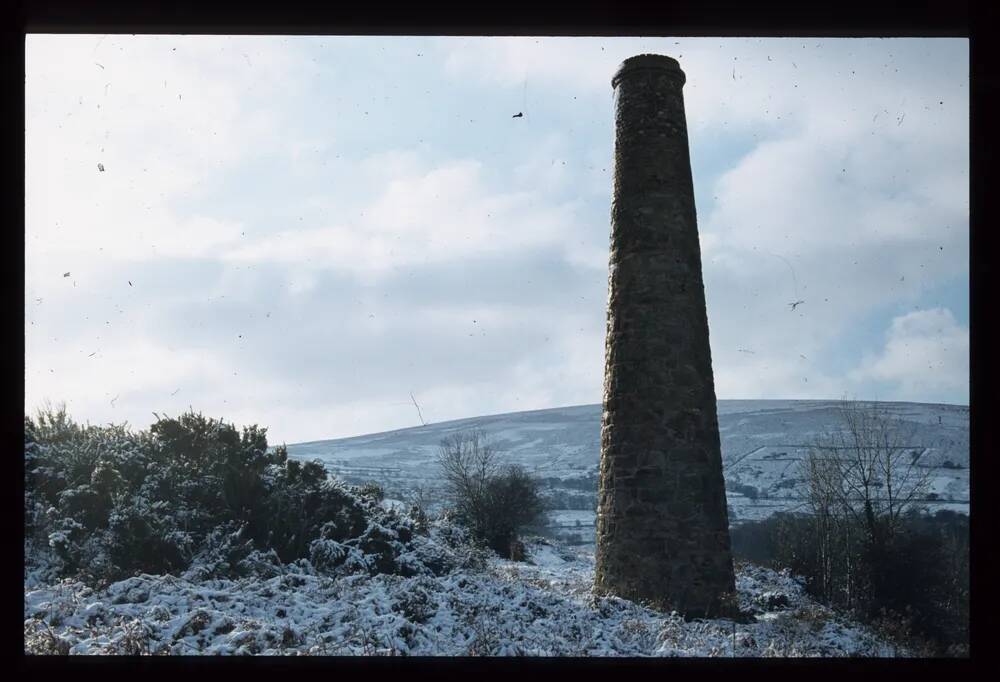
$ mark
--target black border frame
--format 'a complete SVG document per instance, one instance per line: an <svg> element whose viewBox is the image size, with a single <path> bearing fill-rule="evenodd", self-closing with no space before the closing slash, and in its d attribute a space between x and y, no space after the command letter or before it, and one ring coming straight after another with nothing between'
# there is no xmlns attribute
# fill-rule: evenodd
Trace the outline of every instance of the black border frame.
<svg viewBox="0 0 1000 682"><path fill-rule="evenodd" d="M294 0L273 3L148 0L18 0L5 8L2 53L3 88L14 96L4 97L3 158L16 181L5 183L5 253L9 259L0 276L13 307L19 307L24 297L24 38L27 33L138 33L337 35L469 35L831 37L966 37L970 39L970 464L977 472L971 481L972 589L971 659L666 660L622 659L310 658L282 659L263 657L220 660L207 657L154 658L150 659L27 657L17 635L8 639L20 673L69 670L98 673L205 672L213 674L245 668L265 672L321 670L359 674L406 672L448 677L488 672L503 675L530 673L607 673L679 670L693 675L747 673L780 674L874 672L965 672L983 666L990 652L988 619L995 613L996 552L993 541L989 484L994 478L994 437L987 424L996 344L989 313L995 211L985 195L996 185L991 160L1000 83L994 51L989 45L1000 14L994 3L945 0L917 2L753 3L728 0L639 2L579 1L565 7L517 2L454 6L410 3L398 6ZM24 336L5 333L3 435L11 453L23 446ZM23 536L23 459L19 462L5 518L11 537ZM21 570L8 561L3 565L14 575ZM11 576L10 587L24 579ZM11 605L11 619L21 608Z"/></svg>

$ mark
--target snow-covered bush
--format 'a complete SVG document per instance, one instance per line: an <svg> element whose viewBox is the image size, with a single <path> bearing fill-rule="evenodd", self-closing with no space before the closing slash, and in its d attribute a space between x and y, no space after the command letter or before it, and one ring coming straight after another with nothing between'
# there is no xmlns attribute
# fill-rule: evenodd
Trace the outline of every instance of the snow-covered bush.
<svg viewBox="0 0 1000 682"><path fill-rule="evenodd" d="M310 545L310 563L319 571L329 574L367 572L369 564L366 558L358 548L330 539L321 538L313 541Z"/></svg>
<svg viewBox="0 0 1000 682"><path fill-rule="evenodd" d="M300 464L294 460L275 467L268 477L266 492L251 511L248 531L260 547L273 548L284 562L308 556L311 541L320 537L341 541L360 535L367 526L367 518L371 507L347 486L337 481L328 481L325 470L317 463Z"/></svg>
<svg viewBox="0 0 1000 682"><path fill-rule="evenodd" d="M283 446L268 452L265 429L253 426L237 430L234 426L193 413L157 420L148 431L133 433L123 426L78 426L60 408L25 421L26 542L46 548L56 559L56 567L63 575L93 582L116 580L138 573L185 575L193 579L274 575L281 565L304 561L317 570L332 573L435 575L459 565L473 565L478 560L463 532L445 523L438 532L450 537L451 547L442 551L429 537L428 520L382 507L382 489L373 485L357 488L329 478L322 463L290 461Z"/></svg>
<svg viewBox="0 0 1000 682"><path fill-rule="evenodd" d="M177 517L171 513L169 504L162 500L152 501L142 493L122 500L112 511L108 519L108 552L112 561L122 575L127 575L136 570L151 573L167 573L180 570L188 563L195 540L180 528Z"/></svg>
<svg viewBox="0 0 1000 682"><path fill-rule="evenodd" d="M72 569L80 564L80 541L82 537L83 526L71 518L61 518L57 526L53 523L54 529L48 535L48 545L67 568Z"/></svg>
<svg viewBox="0 0 1000 682"><path fill-rule="evenodd" d="M182 575L189 579L203 579L229 577L239 575L246 559L254 552L253 542L245 536L246 526L231 522L227 522L211 531L200 544L199 549Z"/></svg>

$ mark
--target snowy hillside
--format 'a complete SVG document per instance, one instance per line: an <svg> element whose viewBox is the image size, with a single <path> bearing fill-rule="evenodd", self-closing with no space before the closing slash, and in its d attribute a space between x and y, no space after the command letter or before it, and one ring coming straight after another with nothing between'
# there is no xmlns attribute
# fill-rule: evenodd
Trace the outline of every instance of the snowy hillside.
<svg viewBox="0 0 1000 682"><path fill-rule="evenodd" d="M363 436L288 445L289 457L305 460L320 459L330 471L350 482L376 481L384 486L389 496L404 500L416 486L433 487L438 481L434 459L441 439L450 434L476 427L489 434L510 461L519 463L543 479L545 489L557 510L550 515L550 530L583 542L592 542L600 442L600 405L587 405L471 418ZM778 511L798 508L796 464L817 434L840 427L835 401L762 401L720 400L718 404L724 466L732 523L764 518ZM969 494L969 409L965 406L900 403L883 404L914 429L914 450L920 451L919 464L932 468L931 493L926 503L930 510L949 509L967 513Z"/></svg>
<svg viewBox="0 0 1000 682"><path fill-rule="evenodd" d="M26 650L35 653L104 654L271 654L464 656L468 655L589 656L905 656L864 628L811 601L792 577L751 565L736 567L740 607L754 616L748 624L725 619L686 621L676 616L658 613L621 599L592 597L593 554L536 538L528 543L529 563L511 563L493 557L440 574L426 571L410 577L362 572L336 577L315 572L308 564L287 565L262 576L233 579L139 575L97 590L69 580L48 585L26 576L24 604Z"/></svg>

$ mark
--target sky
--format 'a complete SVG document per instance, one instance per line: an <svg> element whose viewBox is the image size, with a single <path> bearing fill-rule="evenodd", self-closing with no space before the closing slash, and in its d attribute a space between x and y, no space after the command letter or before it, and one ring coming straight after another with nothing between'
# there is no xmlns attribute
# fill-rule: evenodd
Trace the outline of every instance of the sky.
<svg viewBox="0 0 1000 682"><path fill-rule="evenodd" d="M681 63L717 398L724 399L867 399L969 404L969 52L967 39L860 39L28 35L26 39L25 410L63 402L76 420L146 427L157 417L193 410L234 423L267 425L272 444L344 437L480 415L601 402L604 358L613 152L612 77L623 58L649 52L671 55Z"/></svg>

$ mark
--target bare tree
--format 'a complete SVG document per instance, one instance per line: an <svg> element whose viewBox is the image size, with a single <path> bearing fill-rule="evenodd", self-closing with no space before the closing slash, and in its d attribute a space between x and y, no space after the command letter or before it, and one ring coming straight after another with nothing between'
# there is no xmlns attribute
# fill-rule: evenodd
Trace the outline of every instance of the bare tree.
<svg viewBox="0 0 1000 682"><path fill-rule="evenodd" d="M835 541L838 536L839 506L840 498L833 483L838 479L837 465L828 458L819 456L813 451L801 464L801 475L807 490L806 498L811 511L816 533L817 559L821 592L825 595L831 594L833 589L834 563L838 555Z"/></svg>
<svg viewBox="0 0 1000 682"><path fill-rule="evenodd" d="M445 494L463 524L470 528L475 536L485 541L503 556L510 556L518 530L536 520L543 510L536 480L516 464L503 466L497 446L481 431L475 430L455 434L441 441L438 458L443 474Z"/></svg>
<svg viewBox="0 0 1000 682"><path fill-rule="evenodd" d="M891 539L899 527L902 515L925 498L932 468L919 466L919 460L925 448L912 442L915 429L880 404L845 401L839 409L844 428L830 431L819 438L804 463L804 478L807 484L808 498L813 510L825 513L836 511L851 517L864 529L872 543Z"/></svg>
<svg viewBox="0 0 1000 682"><path fill-rule="evenodd" d="M499 473L499 459L497 449L484 432L477 430L472 430L454 434L443 439L439 446L438 461L443 473L445 494L461 518L474 528L485 528L487 523L486 512L486 500L488 481Z"/></svg>
<svg viewBox="0 0 1000 682"><path fill-rule="evenodd" d="M844 401L839 410L843 427L821 435L800 465L806 500L811 509L815 535L812 539L816 553L815 561L822 594L832 596L838 590L849 605L857 595L860 563L876 573L902 524L904 514L925 499L932 468L919 466L920 457L927 448L913 443L914 427L890 412L884 404ZM881 580L880 575L868 574L868 580ZM837 574L844 579L835 586Z"/></svg>

